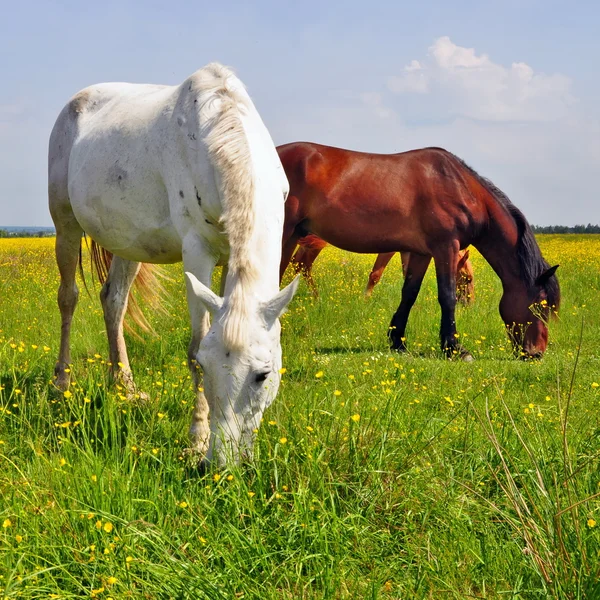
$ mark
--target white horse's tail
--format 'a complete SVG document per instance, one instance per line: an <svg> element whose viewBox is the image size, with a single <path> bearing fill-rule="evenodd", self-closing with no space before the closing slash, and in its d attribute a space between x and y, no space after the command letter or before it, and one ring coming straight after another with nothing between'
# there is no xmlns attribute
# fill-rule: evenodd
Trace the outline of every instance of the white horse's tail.
<svg viewBox="0 0 600 600"><path fill-rule="evenodd" d="M135 280L134 285L142 300L148 304L153 310L166 314L166 310L163 301L167 294L161 280L168 278L160 266L142 262L140 270ZM112 260L113 254L98 244L94 240L90 240L89 246L92 268L92 273L96 275L101 285L107 280ZM132 289L129 293L127 310L127 314L136 326L145 332L156 335L155 331L146 318ZM137 336L136 332L126 320L124 325L129 333ZM84 274L82 265L81 248L79 261L80 273L85 284Z"/></svg>

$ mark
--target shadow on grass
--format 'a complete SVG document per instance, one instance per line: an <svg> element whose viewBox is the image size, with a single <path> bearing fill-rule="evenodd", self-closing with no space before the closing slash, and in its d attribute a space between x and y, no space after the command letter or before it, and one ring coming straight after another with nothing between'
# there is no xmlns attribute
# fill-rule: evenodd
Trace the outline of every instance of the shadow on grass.
<svg viewBox="0 0 600 600"><path fill-rule="evenodd" d="M368 347L346 347L340 346L322 347L316 346L314 351L318 354L328 355L333 354L360 354L371 353L375 351L378 352L382 349L377 349L372 346Z"/></svg>

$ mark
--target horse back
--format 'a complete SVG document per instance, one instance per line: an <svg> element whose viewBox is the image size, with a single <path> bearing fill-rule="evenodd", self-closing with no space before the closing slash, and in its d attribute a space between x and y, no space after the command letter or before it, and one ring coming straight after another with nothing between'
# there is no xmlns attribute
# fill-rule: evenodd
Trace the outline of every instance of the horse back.
<svg viewBox="0 0 600 600"><path fill-rule="evenodd" d="M279 147L280 158L290 182L291 205L286 208L286 217L301 223L301 233L312 232L341 248L359 252L382 252L402 250L431 253L431 240L452 239L466 239L485 222L487 192L454 155L440 148L428 148L395 154L372 154L301 142Z"/></svg>

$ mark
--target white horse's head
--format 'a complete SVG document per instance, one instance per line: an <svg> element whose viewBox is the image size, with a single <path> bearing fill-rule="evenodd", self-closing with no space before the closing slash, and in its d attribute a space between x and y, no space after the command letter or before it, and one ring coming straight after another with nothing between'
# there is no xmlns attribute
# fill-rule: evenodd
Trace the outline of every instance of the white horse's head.
<svg viewBox="0 0 600 600"><path fill-rule="evenodd" d="M282 365L280 337L281 329L279 318L293 297L298 287L298 278L266 302L254 301L248 309L247 338L243 348L229 349L224 342L223 321L227 307L228 297L222 298L215 294L191 273L185 273L197 297L211 314L212 319L211 328L201 343L196 359L204 374L204 392L210 409L210 440L205 462L223 465L229 459L237 462L243 457L250 457L255 436L264 411L276 396L281 380L280 370Z"/></svg>

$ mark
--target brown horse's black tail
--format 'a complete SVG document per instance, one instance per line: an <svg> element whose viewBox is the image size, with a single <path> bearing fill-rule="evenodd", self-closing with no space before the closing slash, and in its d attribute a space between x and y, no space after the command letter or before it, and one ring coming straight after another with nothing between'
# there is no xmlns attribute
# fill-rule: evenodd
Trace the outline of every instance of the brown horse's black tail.
<svg viewBox="0 0 600 600"><path fill-rule="evenodd" d="M166 296L166 292L161 280L167 278L160 267L154 264L142 263L140 270L134 282L134 287L141 297L153 310L166 314L166 310L163 301ZM88 245L91 259L92 273L96 275L102 286L106 282L114 255L91 239ZM155 335L155 330L148 321L141 309L140 304L135 294L130 290L128 299L127 314L138 328L148 333ZM81 276L87 291L89 292L85 278L82 261L82 251L80 245L79 268ZM134 335L139 335L126 320L124 325L128 332Z"/></svg>

